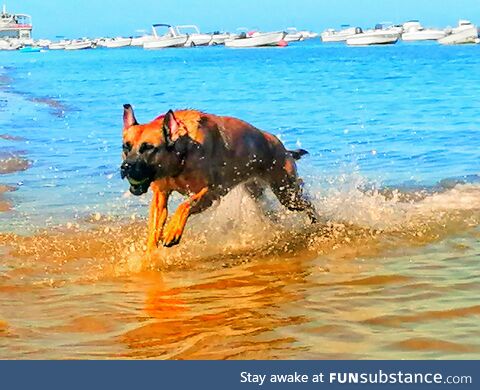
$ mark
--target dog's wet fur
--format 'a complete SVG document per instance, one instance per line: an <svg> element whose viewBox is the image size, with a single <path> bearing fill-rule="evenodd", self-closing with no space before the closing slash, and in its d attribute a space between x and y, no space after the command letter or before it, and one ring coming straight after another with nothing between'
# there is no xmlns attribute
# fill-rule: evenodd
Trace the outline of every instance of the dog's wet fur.
<svg viewBox="0 0 480 390"><path fill-rule="evenodd" d="M121 166L121 176L128 179L131 193L138 196L144 194L150 187L154 193L150 213L148 251L153 250L160 241L166 246L178 245L189 215L202 212L240 183L245 183L252 196L259 197L267 184L281 203L290 210L306 212L312 222L316 222L317 214L312 204L303 194L301 180L298 176L295 162L308 152L302 150L288 151L277 137L269 133L262 131L243 121L232 117L218 116L194 110L169 111L146 124L138 124L131 105L125 104L124 108L123 149L123 162ZM174 190L190 198L181 204L166 227L168 197Z"/></svg>

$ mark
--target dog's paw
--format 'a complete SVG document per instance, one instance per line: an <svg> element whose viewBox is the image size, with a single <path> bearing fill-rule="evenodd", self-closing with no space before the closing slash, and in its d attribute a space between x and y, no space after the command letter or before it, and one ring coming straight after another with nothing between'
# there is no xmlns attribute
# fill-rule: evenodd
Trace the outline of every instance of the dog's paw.
<svg viewBox="0 0 480 390"><path fill-rule="evenodd" d="M171 221L171 223L166 228L164 233L162 242L164 247L171 247L176 245L179 244L182 236L183 230L183 226L177 223L174 223L177 221Z"/></svg>

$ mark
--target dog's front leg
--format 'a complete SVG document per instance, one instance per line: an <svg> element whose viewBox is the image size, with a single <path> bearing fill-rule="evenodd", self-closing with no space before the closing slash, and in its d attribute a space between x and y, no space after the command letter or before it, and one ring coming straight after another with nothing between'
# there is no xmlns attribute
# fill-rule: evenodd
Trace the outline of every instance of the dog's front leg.
<svg viewBox="0 0 480 390"><path fill-rule="evenodd" d="M147 252L151 252L156 249L162 235L164 225L167 218L168 212L167 203L168 205L168 193L159 189L157 186L153 185L151 186L153 194L150 210L149 222L148 229L147 248Z"/></svg>
<svg viewBox="0 0 480 390"><path fill-rule="evenodd" d="M197 193L189 198L179 206L165 229L165 232L163 238L163 245L167 247L173 246L179 243L183 233L188 217L194 212L199 212L196 210L205 208L212 203L207 195L209 191L207 186ZM205 207L202 206L205 202Z"/></svg>

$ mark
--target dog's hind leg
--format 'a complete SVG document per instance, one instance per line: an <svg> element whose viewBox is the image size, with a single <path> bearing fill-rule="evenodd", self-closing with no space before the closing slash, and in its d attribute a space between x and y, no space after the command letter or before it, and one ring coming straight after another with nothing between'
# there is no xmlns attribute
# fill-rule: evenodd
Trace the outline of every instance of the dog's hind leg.
<svg viewBox="0 0 480 390"><path fill-rule="evenodd" d="M256 200L260 200L264 195L265 191L265 182L261 182L257 179L255 178L248 181L244 184L245 189L252 199Z"/></svg>
<svg viewBox="0 0 480 390"><path fill-rule="evenodd" d="M283 206L292 211L305 211L312 223L318 222L319 217L315 208L311 202L305 195L303 191L301 179L297 175L295 164L291 159L287 159L284 167L273 173L269 183L273 192Z"/></svg>
<svg viewBox="0 0 480 390"><path fill-rule="evenodd" d="M185 226L189 216L203 211L212 205L215 199L215 198L209 190L207 186L199 192L189 198L179 206L166 227L163 238L163 246L170 247L176 245L180 242Z"/></svg>

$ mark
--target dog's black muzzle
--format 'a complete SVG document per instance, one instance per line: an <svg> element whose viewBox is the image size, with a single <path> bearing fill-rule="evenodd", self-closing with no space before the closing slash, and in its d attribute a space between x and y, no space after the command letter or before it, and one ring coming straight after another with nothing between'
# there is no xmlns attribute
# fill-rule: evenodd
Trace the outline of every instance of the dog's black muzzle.
<svg viewBox="0 0 480 390"><path fill-rule="evenodd" d="M150 185L153 180L153 172L149 166L144 161L140 160L128 161L130 160L125 160L122 164L120 170L122 180L123 179L127 178L130 184L130 192L134 195L139 196L147 192Z"/></svg>

